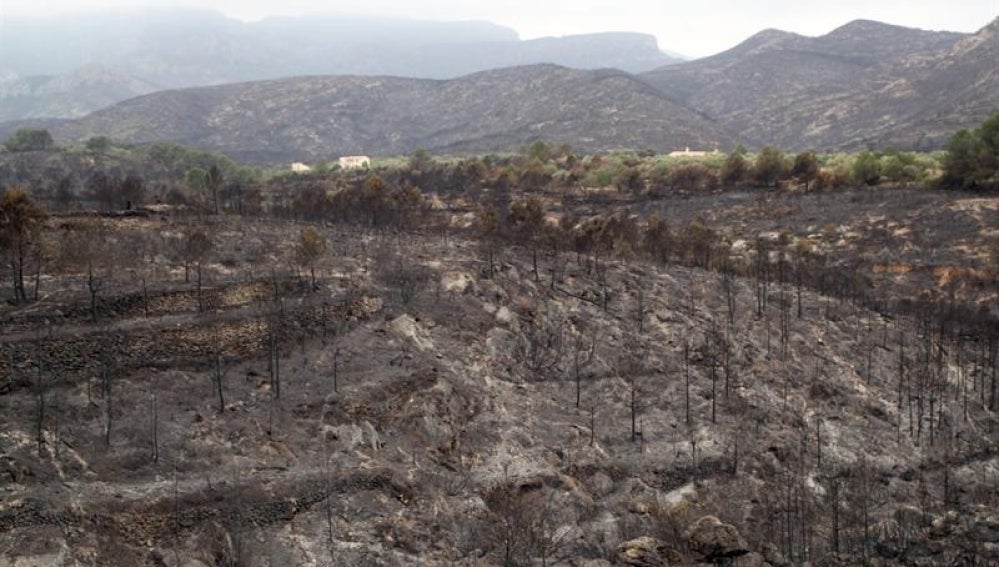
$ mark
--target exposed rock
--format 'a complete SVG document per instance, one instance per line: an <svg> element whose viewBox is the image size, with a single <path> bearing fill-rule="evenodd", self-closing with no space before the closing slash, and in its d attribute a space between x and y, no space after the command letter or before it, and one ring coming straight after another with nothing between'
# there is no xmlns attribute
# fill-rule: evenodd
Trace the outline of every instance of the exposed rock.
<svg viewBox="0 0 999 567"><path fill-rule="evenodd" d="M614 482L609 476L602 472L598 471L589 478L588 485L594 496L601 497L608 495L614 490Z"/></svg>
<svg viewBox="0 0 999 567"><path fill-rule="evenodd" d="M427 333L418 322L408 315L403 315L391 321L390 326L397 334L410 340L418 350L425 351L434 348L433 342L427 337Z"/></svg>
<svg viewBox="0 0 999 567"><path fill-rule="evenodd" d="M644 536L622 543L618 548L618 558L623 564L638 567L668 567L669 563L667 556L669 549L664 542L655 538Z"/></svg>
<svg viewBox="0 0 999 567"><path fill-rule="evenodd" d="M705 560L712 561L727 558L732 558L743 555L749 552L748 545L733 525L723 523L715 516L704 516L687 529L685 536L691 549L702 556Z"/></svg>
<svg viewBox="0 0 999 567"><path fill-rule="evenodd" d="M515 315L505 306L498 308L496 315L496 320L500 323L505 325L509 325L515 321Z"/></svg>
<svg viewBox="0 0 999 567"><path fill-rule="evenodd" d="M954 511L949 511L941 517L935 519L932 523L931 530L931 535L936 538L947 537L953 534L957 528L959 523L959 519L958 514Z"/></svg>
<svg viewBox="0 0 999 567"><path fill-rule="evenodd" d="M440 284L442 290L449 292L463 293L467 291L469 287L474 283L474 279L469 274L458 272L449 272L441 275Z"/></svg>

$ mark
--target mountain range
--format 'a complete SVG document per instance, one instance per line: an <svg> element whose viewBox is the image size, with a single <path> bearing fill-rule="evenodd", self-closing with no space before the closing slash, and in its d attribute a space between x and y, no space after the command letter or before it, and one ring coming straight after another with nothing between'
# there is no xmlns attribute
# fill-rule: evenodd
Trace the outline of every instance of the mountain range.
<svg viewBox="0 0 999 567"><path fill-rule="evenodd" d="M751 142L774 144L783 147L857 147L869 143L882 143L886 133L912 135L911 129L903 122L922 110L922 104L911 105L905 87L936 73L940 65L964 56L953 50L964 34L923 31L859 19L816 38L775 30L764 30L726 52L685 65L666 67L644 74L643 78L691 108L723 123ZM974 65L944 89L955 89L989 71L988 65Z"/></svg>
<svg viewBox="0 0 999 567"><path fill-rule="evenodd" d="M152 10L148 8L72 16L60 15L38 19L8 18L0 38L0 121L29 118L74 118L128 98L158 90L313 75L381 75L445 79L491 69L549 62L579 69L616 68L631 72L647 71L681 59L660 51L653 35L620 32L521 41L514 30L488 22L467 21L445 22L354 16L273 17L257 22L240 22L214 12L190 9ZM102 88L63 89L60 97L50 96L48 85L81 82ZM57 45L50 41L52 37L60 38Z"/></svg>
<svg viewBox="0 0 999 567"><path fill-rule="evenodd" d="M55 117L78 117L113 103L160 90L159 86L109 68L89 65L68 73L57 75L39 75L27 77L11 76L0 80L0 122L19 119Z"/></svg>
<svg viewBox="0 0 999 567"><path fill-rule="evenodd" d="M302 77L165 91L130 99L76 120L0 124L0 136L27 124L49 127L58 141L78 140L101 133L126 142L172 140L258 162L318 159L353 153L380 155L405 154L419 147L441 152L472 152L514 149L536 140L566 142L583 152L621 148L667 150L688 147L704 149L773 144L787 150L838 150L892 145L901 149L938 149L956 129L975 126L999 108L999 22L998 18L975 34L924 31L868 21L855 21L817 38L773 30L763 31L724 53L698 60L665 65L651 71L632 73L621 70L579 70L556 65L532 65L479 72L448 79L421 79L363 75Z"/></svg>
<svg viewBox="0 0 999 567"><path fill-rule="evenodd" d="M632 75L618 70L585 71L550 65L534 65L482 72L450 80L352 76L308 77L161 92L129 100L79 119L54 125L53 131L62 139L80 139L98 133L129 142L140 143L165 139L226 153L238 159L257 162L273 162L359 153L379 155L406 154L421 146L439 152L499 151L518 147L527 141L540 139L570 143L575 148L590 150L612 147L655 147L685 141L698 147L716 144L730 136L712 121L693 112Z"/></svg>

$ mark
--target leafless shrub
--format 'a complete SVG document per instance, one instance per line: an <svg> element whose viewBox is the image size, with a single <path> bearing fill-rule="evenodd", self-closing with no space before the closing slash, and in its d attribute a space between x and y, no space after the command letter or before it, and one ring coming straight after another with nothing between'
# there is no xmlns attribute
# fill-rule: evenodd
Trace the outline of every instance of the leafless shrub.
<svg viewBox="0 0 999 567"><path fill-rule="evenodd" d="M483 497L488 509L484 517L479 534L483 549L499 556L502 565L509 567L536 565L539 559L542 566L555 565L569 550L571 517L567 508L556 503L557 493L552 489L543 487L537 488L530 486L502 485L486 492Z"/></svg>
<svg viewBox="0 0 999 567"><path fill-rule="evenodd" d="M376 253L375 275L378 280L398 294L398 298L403 305L409 305L417 296L429 279L429 271L423 266L406 255L403 251L388 244L383 244Z"/></svg>
<svg viewBox="0 0 999 567"><path fill-rule="evenodd" d="M522 324L522 331L517 347L517 354L530 372L536 379L543 380L550 378L564 357L566 349L566 324L556 313L550 310L532 313Z"/></svg>

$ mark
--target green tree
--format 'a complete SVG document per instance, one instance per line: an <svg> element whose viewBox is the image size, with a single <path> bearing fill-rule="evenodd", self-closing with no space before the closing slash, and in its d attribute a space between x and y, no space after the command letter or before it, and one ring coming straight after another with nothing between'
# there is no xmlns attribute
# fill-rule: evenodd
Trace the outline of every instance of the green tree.
<svg viewBox="0 0 999 567"><path fill-rule="evenodd" d="M990 152L988 145L978 131L958 130L951 138L947 146L947 154L944 158L944 167L943 184L954 187L970 188L979 186L995 174L995 151Z"/></svg>
<svg viewBox="0 0 999 567"><path fill-rule="evenodd" d="M106 136L95 136L86 140L85 145L87 150L98 153L104 153L111 149L113 144L111 139Z"/></svg>
<svg viewBox="0 0 999 567"><path fill-rule="evenodd" d="M40 239L43 225L47 215L30 197L23 189L14 187L6 191L0 199L0 250L6 254L12 273L14 301L19 302L28 300L24 285L24 271L30 255Z"/></svg>
<svg viewBox="0 0 999 567"><path fill-rule="evenodd" d="M872 186L878 183L881 175L878 158L871 151L864 151L856 156L851 172L851 175L855 183Z"/></svg>
<svg viewBox="0 0 999 567"><path fill-rule="evenodd" d="M535 142L527 148L526 154L529 158L538 160L543 164L548 163L552 157L552 150L550 146L543 141L540 140Z"/></svg>
<svg viewBox="0 0 999 567"><path fill-rule="evenodd" d="M41 129L22 128L16 131L7 141L5 145L8 151L14 152L33 151L48 150L54 146L54 142L52 136L47 130Z"/></svg>
<svg viewBox="0 0 999 567"><path fill-rule="evenodd" d="M899 153L883 156L879 161L879 166L882 177L892 182L909 182L914 181L919 177L919 172L912 159Z"/></svg>
<svg viewBox="0 0 999 567"><path fill-rule="evenodd" d="M979 127L978 132L980 138L985 145L989 153L988 157L991 163L993 170L999 169L999 112L996 112Z"/></svg>
<svg viewBox="0 0 999 567"><path fill-rule="evenodd" d="M185 182L187 186L193 189L201 189L207 187L207 172L203 169L199 167L195 167L188 170L185 175Z"/></svg>
<svg viewBox="0 0 999 567"><path fill-rule="evenodd" d="M994 177L999 169L999 113L996 113L974 131L960 130L951 137L944 160L944 172L942 180L944 185L953 187L972 188L986 184Z"/></svg>

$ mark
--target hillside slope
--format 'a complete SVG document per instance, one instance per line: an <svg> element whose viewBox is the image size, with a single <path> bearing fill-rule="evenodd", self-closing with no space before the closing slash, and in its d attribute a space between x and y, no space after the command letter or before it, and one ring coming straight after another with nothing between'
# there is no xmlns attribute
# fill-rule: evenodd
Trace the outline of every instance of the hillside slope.
<svg viewBox="0 0 999 567"><path fill-rule="evenodd" d="M790 149L858 146L858 137L879 135L875 130L884 124L854 117L852 113L861 107L867 117L874 115L890 122L905 116L907 109L897 101L876 94L883 88L912 73L912 62L946 53L965 36L955 33L922 31L868 21L855 21L820 37L812 38L775 30L761 32L732 49L715 56L646 73L642 77L697 110L742 133L756 144L773 144ZM948 93L962 86L949 84Z"/></svg>
<svg viewBox="0 0 999 567"><path fill-rule="evenodd" d="M711 147L729 142L729 135L721 128L630 75L619 71L579 71L555 66L541 65L484 72L446 81L421 80L384 77L311 77L164 92L133 99L54 128L55 137L65 140L101 134L126 142L175 141L253 161L307 160L353 153L406 154L420 147L442 152L510 150L539 139L569 143L575 148L588 151L621 147L642 148Z"/></svg>
<svg viewBox="0 0 999 567"><path fill-rule="evenodd" d="M498 252L495 271L486 268L480 246L462 237L320 228L337 250L322 260L318 287L279 269L302 225L265 218L210 219L197 226L212 233L216 250L204 264L205 289L183 283L183 264L166 253L192 228L190 218L106 219L113 243L123 247L148 235L157 278L147 287L124 278L100 297L100 323L94 323L80 273L48 278L41 303L0 310L4 344L0 396L8 409L0 418L0 560L55 565L89 561L102 565L495 565L571 561L594 567L737 562L765 567L813 561L821 565L859 565L866 558L887 566L989 563L997 557L996 418L985 402L985 385L996 364L978 344L941 336L908 317L885 317L848 301L803 291L800 316L788 310L794 286L770 282L765 307L756 308L757 281L700 270L572 254L542 254L536 278L529 251L513 247ZM409 297L399 273L422 274ZM81 219L65 218L52 228L70 232Z"/></svg>
<svg viewBox="0 0 999 567"><path fill-rule="evenodd" d="M0 79L0 122L23 119L56 118L76 118L119 101L150 93L159 90L159 86L110 69L94 66L88 66L63 75Z"/></svg>
<svg viewBox="0 0 999 567"><path fill-rule="evenodd" d="M871 80L851 98L849 106L841 107L837 120L848 125L842 144L855 146L867 143L880 144L893 143L902 147L941 147L957 129L973 127L999 110L999 26L999 17L978 32L959 41L950 49L920 57L911 57L904 60L881 81Z"/></svg>

